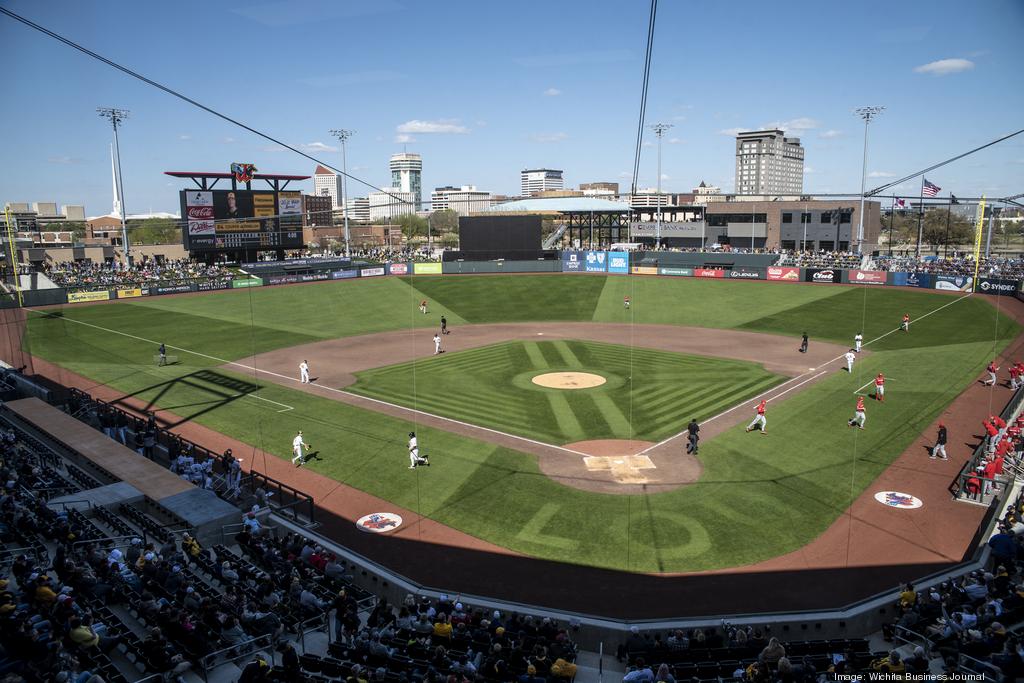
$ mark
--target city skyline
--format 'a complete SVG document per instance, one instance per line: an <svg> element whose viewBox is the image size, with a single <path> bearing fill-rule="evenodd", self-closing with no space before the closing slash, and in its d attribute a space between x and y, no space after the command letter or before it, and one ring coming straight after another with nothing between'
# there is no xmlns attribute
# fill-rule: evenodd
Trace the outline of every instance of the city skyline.
<svg viewBox="0 0 1024 683"><path fill-rule="evenodd" d="M12 10L340 168L340 150L327 131L340 125L359 131L348 143L348 171L368 183L348 182L352 198L390 185L388 158L406 151L424 156L423 188L474 185L496 194L517 195L522 168L563 168L566 188L603 181L630 185L646 13L638 7L608 3L545 5L543 17L500 13L500 8L457 2L443 10L387 1L363 8L317 1L300 5L274 3L235 10L191 4L205 19L197 23L188 6L144 6L122 13L127 4L31 3L14 1ZM767 21L786 38L764 45L764 31L734 20L727 8L703 7L700 29L683 45L675 45L670 27L688 16L682 7L660 7L646 122L674 123L664 142L663 191L687 192L702 181L734 191L735 132L780 127L806 145L805 193L857 193L860 186L861 125L851 111L860 105L885 104L887 113L872 126L868 168L869 189L1018 129L1024 97L1008 86L1024 54L1013 34L1024 22L1020 3L996 1L992 9L1008 20L991 25L948 2L931 3L925 15L913 8L872 3L867 9L794 3ZM53 200L60 204L83 204L91 216L106 213L110 205L109 128L92 113L98 105L124 107L133 113L120 131L127 212L174 211L181 184L162 175L165 170L223 171L233 162L249 162L268 172L310 174L315 163L211 117L5 18L0 24L4 62L18 65L8 79L9 90L33 108L6 107L0 121L20 133L6 142L7 155L20 161L0 171L7 201ZM935 172L944 194L1005 196L1024 187L1024 142L1014 139ZM184 33L197 44L276 45L279 49L241 51L231 72L197 70L179 49ZM464 63L468 54L493 87L424 86L433 70ZM436 34L430 48L397 45L384 55L369 50L383 31ZM656 187L654 134L646 133L637 187ZM571 21L580 36L613 36L615 48L598 48L563 31ZM338 23L346 27L344 48L336 49L328 37ZM592 106L611 90L621 94L611 107ZM282 86L289 97L274 99L272 85ZM915 197L913 180L896 191ZM717 49L728 34L730 50Z"/></svg>

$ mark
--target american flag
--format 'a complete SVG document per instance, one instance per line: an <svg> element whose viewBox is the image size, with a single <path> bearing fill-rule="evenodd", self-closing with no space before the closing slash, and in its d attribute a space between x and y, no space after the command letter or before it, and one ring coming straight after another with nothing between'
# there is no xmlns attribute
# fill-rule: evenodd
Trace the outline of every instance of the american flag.
<svg viewBox="0 0 1024 683"><path fill-rule="evenodd" d="M934 197L938 194L941 189L940 187L932 183L926 179L923 179L922 195L928 197Z"/></svg>

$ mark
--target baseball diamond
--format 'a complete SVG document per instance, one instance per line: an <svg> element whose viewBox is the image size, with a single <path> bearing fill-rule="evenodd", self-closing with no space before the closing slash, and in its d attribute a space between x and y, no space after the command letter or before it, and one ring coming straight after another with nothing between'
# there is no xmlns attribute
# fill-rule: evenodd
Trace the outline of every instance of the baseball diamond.
<svg viewBox="0 0 1024 683"><path fill-rule="evenodd" d="M373 497L373 509L352 509L353 520L391 503L406 519L421 517L516 554L596 567L668 573L714 570L772 561L819 538L1020 330L1012 315L1002 315L990 297L859 286L707 281L691 278L548 275L379 278L89 304L29 313L26 350L39 359L161 414L173 424L206 427L261 452L286 460L291 439L300 428L321 454L301 469ZM848 430L851 393L876 373L900 371L883 408L872 405L867 430ZM572 391L549 389L531 383L537 373L585 371L607 379L603 385ZM858 331L866 342L852 377L839 370L839 358ZM768 433L762 438L743 431L759 398L767 398ZM685 440L676 436L693 417L704 423L698 456L685 456ZM409 470L405 438L413 430L432 467ZM651 442L638 452L576 447L604 440ZM180 362L159 367L152 364L153 340L161 340ZM440 315L449 321L444 355L430 358ZM905 311L915 320L911 334L890 333ZM297 366L308 359L311 383L300 384ZM807 355L797 352L802 331L811 337ZM428 300L429 316L418 310Z"/></svg>

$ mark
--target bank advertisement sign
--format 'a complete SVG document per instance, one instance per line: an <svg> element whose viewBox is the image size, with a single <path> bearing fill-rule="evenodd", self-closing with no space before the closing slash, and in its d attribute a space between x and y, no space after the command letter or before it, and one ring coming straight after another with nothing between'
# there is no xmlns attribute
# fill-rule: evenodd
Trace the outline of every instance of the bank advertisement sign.
<svg viewBox="0 0 1024 683"><path fill-rule="evenodd" d="M886 284L887 276L885 272L881 271L851 270L849 273L849 283L854 284L865 284L882 285Z"/></svg>
<svg viewBox="0 0 1024 683"><path fill-rule="evenodd" d="M610 273L620 273L624 274L629 273L629 256L628 252L607 252L608 267L607 270ZM656 274L656 268L653 268L654 274Z"/></svg>
<svg viewBox="0 0 1024 683"><path fill-rule="evenodd" d="M562 251L562 272L584 272L585 253L576 251Z"/></svg>
<svg viewBox="0 0 1024 683"><path fill-rule="evenodd" d="M692 268L668 267L662 267L658 269L660 275L692 277L694 273Z"/></svg>
<svg viewBox="0 0 1024 683"><path fill-rule="evenodd" d="M428 263L424 262L425 263L413 263L413 270L414 274L436 274L438 275L442 274L442 264L438 262L432 262Z"/></svg>
<svg viewBox="0 0 1024 683"><path fill-rule="evenodd" d="M967 292L972 290L973 282L973 277L969 276L959 276L939 275L935 277L935 289L949 291L956 291Z"/></svg>
<svg viewBox="0 0 1024 683"><path fill-rule="evenodd" d="M585 251L585 272L607 272L607 252L601 251Z"/></svg>
<svg viewBox="0 0 1024 683"><path fill-rule="evenodd" d="M926 273L917 273L897 272L892 274L892 284L896 286L908 286L926 288L932 288L932 274Z"/></svg>

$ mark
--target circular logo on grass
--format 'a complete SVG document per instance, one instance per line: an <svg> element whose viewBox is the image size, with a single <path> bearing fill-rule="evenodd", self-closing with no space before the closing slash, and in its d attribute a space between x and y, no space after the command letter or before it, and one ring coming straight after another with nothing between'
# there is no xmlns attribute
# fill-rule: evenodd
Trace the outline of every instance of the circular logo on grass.
<svg viewBox="0 0 1024 683"><path fill-rule="evenodd" d="M402 524L403 520L401 516L397 514L388 512L369 513L356 521L357 528L365 532L374 533L384 533L396 530Z"/></svg>
<svg viewBox="0 0 1024 683"><path fill-rule="evenodd" d="M880 491L874 495L876 501L890 507L902 509L915 509L923 506L923 501L915 496L905 493L893 491Z"/></svg>

